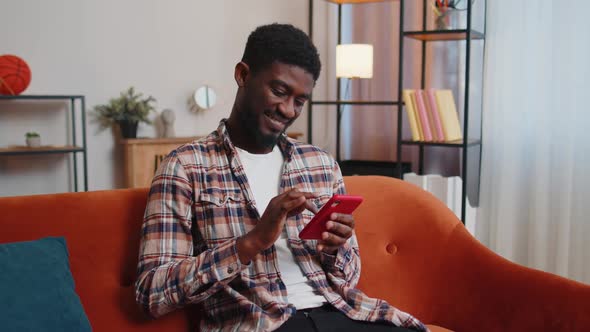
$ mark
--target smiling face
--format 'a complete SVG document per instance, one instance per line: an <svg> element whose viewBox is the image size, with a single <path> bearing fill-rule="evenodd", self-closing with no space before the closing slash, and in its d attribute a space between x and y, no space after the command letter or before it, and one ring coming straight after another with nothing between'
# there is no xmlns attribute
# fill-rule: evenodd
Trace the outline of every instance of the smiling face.
<svg viewBox="0 0 590 332"><path fill-rule="evenodd" d="M234 144L252 153L266 153L271 151L280 136L300 115L305 102L309 99L315 83L312 74L298 66L275 62L255 73L250 70L247 64L240 62L236 67L236 80L239 86L238 92L232 113L228 122L228 128Z"/></svg>

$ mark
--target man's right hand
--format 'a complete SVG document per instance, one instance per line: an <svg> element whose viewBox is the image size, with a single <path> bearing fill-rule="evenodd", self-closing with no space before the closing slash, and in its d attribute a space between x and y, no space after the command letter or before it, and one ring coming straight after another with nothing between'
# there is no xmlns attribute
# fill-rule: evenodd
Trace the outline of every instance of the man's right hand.
<svg viewBox="0 0 590 332"><path fill-rule="evenodd" d="M313 193L301 192L296 189L293 189L273 198L269 203L265 211L257 225L247 234L241 237L237 241L237 248L240 260L244 264L248 264L255 255L264 250L272 246L279 237L284 227L286 218L301 213L305 208L316 214L318 208L308 199L317 197Z"/></svg>

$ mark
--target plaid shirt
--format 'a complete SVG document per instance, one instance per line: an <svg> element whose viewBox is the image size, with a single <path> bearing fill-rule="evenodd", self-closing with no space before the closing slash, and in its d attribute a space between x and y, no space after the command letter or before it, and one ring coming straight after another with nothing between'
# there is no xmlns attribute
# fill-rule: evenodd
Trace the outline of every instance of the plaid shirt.
<svg viewBox="0 0 590 332"><path fill-rule="evenodd" d="M242 166L222 120L218 129L205 138L182 146L170 153L160 166L153 180L143 221L136 287L136 298L149 314L157 317L189 304L200 303L204 309L200 327L201 331L270 331L277 328L296 313L296 308L289 304L286 290L277 263L277 254L273 246L261 252L247 265L240 262L236 247L236 239L253 229L260 217ZM358 245L354 235L333 255L316 252L316 241L299 240L298 234L312 216L309 210L285 220L288 243L297 262L315 290L319 291L332 305L352 319L368 321L389 321L396 325L422 330L427 330L417 319L391 306L383 300L370 298L355 287L360 276L360 262ZM285 159L279 193L295 188L302 191L319 193L314 203L319 207L333 195L346 193L338 165L328 154L311 145L297 142L283 135L278 142Z"/></svg>

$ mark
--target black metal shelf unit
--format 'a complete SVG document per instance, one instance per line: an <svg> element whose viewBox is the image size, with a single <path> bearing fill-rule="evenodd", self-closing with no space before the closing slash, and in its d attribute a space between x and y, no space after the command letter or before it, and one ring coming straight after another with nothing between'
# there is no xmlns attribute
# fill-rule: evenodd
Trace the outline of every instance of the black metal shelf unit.
<svg viewBox="0 0 590 332"><path fill-rule="evenodd" d="M392 106L396 111L401 104L398 100L381 100L377 101L359 100L342 100L341 87L341 78L336 78L337 82L336 100L322 101L318 101L311 99L308 103L307 134L308 142L312 143L312 119L313 105L332 105L336 106L337 115L336 124L336 160L340 163L344 173L347 166L346 162L341 159L340 145L341 137L341 130L342 106L349 105L375 106L375 110L391 111ZM395 167L396 163L391 163L387 166L387 162L377 161L369 165L370 161L347 161L351 162L350 166L356 169L363 167L368 170L372 168L373 170L380 169L387 174L391 173L392 176L397 176L395 171L382 170L386 167ZM380 2L384 0L363 1L337 0L326 0L335 4L338 8L338 16L337 20L338 30L338 37L337 42L339 45L342 41L342 4L360 4L368 2ZM313 0L309 0L309 36L313 39ZM405 169L409 169L409 164L399 165Z"/></svg>
<svg viewBox="0 0 590 332"><path fill-rule="evenodd" d="M434 30L412 31L404 31L403 36L424 41L452 41L465 40L468 38L475 40L484 39L484 34L480 32L470 29L452 29L448 30Z"/></svg>
<svg viewBox="0 0 590 332"><path fill-rule="evenodd" d="M426 8L428 8L428 0L423 0L422 31L404 31L403 13L405 0L400 0L400 32L398 92L398 97L401 101L403 86L403 52L404 38L410 38L421 41L421 88L425 88L426 56L426 43L432 42L459 41L465 41L465 66L463 124L463 140L448 142L428 142L404 140L403 135L402 113L401 108L398 113L397 144L397 160L402 160L402 146L418 146L419 151L418 158L418 174L423 174L425 148L432 146L462 149L461 171L462 185L462 198L461 219L465 224L467 197L467 160L469 150L474 148L479 150L479 161L477 165L476 188L477 194L479 190L482 139L481 138L481 130L478 138L470 138L469 133L469 90L472 44L472 40L480 40L485 43L485 21L483 33L472 29L473 0L466 1L466 29L440 30L427 30L427 19ZM401 179L403 172L398 166L398 173ZM486 4L484 0L478 0L484 2L484 13Z"/></svg>
<svg viewBox="0 0 590 332"><path fill-rule="evenodd" d="M313 142L312 131L312 115L314 105L335 105L337 110L336 127L336 160L342 164L340 153L340 128L342 105L389 106L375 109L391 110L391 108L397 111L397 161L380 167L387 167L392 165L396 168L392 173L397 177L402 178L404 173L409 171L411 163L402 161L402 146L413 146L419 148L418 163L418 173L423 175L424 165L424 153L426 148L433 147L457 148L462 149L461 175L462 179L462 201L461 220L465 222L467 191L467 158L468 150L472 148L479 149L479 156L481 160L481 132L478 138L469 138L469 71L471 63L471 49L473 40L485 40L485 23L483 32L472 29L472 20L473 0L466 0L467 23L464 29L427 30L427 9L431 0L423 0L422 9L422 30L416 31L404 31L404 4L407 0L399 0L400 4L399 19L399 30L398 83L397 100L385 101L357 101L341 100L341 79L337 78L336 100L328 101L317 101L312 98L308 104L307 133L309 143ZM403 139L402 109L403 71L404 62L403 51L405 37L421 41L422 45L421 78L421 89L425 86L426 58L426 43L438 41L465 41L466 46L465 63L465 78L463 120L463 140L447 142L419 142ZM342 42L342 4L358 4L370 2L383 2L387 0L326 0L338 5L338 44ZM313 0L309 0L309 36L313 37ZM479 190L479 162L477 172L477 193ZM485 9L485 0L478 0L484 3ZM366 164L362 167L369 166L375 166Z"/></svg>
<svg viewBox="0 0 590 332"><path fill-rule="evenodd" d="M79 183L77 153L82 154L83 172L82 177L84 191L88 191L88 176L87 153L86 128L85 99L84 95L19 95L15 96L5 95L0 95L0 101L18 101L27 100L31 101L42 100L62 100L69 101L69 108L71 112L71 128L72 132L71 139L71 145L34 148L16 147L0 148L0 156L29 155L54 154L72 154L73 168L73 177L74 191L78 192L78 181ZM80 112L81 138L81 146L77 146L77 119L76 114L78 110Z"/></svg>
<svg viewBox="0 0 590 332"><path fill-rule="evenodd" d="M402 140L400 145L408 145L429 146L434 146L457 147L461 147L465 145L469 147L481 145L481 140L475 139L470 139L466 142L463 140L440 142L413 141L407 140Z"/></svg>

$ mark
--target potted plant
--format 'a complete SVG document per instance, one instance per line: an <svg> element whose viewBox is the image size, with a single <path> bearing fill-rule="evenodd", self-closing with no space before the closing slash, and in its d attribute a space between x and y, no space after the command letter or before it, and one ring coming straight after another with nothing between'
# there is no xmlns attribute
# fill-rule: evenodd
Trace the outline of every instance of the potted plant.
<svg viewBox="0 0 590 332"><path fill-rule="evenodd" d="M40 135L36 132L28 132L25 134L26 140L26 146L34 148L39 147L41 146L41 142Z"/></svg>
<svg viewBox="0 0 590 332"><path fill-rule="evenodd" d="M137 93L133 87L130 88L120 94L119 98L111 98L107 104L94 106L94 111L102 129L110 127L114 124L118 124L122 138L137 138L137 127L140 122L150 124L152 123L148 117L151 112L156 110L153 103L157 100L151 96L144 98L142 93Z"/></svg>

